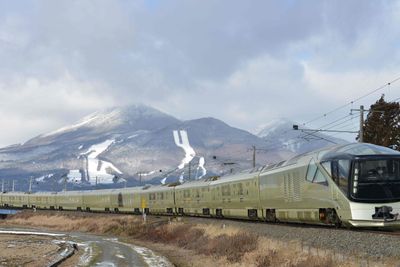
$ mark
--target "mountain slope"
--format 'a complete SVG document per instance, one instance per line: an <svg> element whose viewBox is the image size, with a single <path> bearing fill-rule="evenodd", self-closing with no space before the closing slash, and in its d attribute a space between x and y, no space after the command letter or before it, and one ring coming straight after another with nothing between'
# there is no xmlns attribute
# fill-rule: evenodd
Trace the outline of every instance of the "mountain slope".
<svg viewBox="0 0 400 267"><path fill-rule="evenodd" d="M296 123L284 118L280 119L274 120L264 126L256 135L261 138L265 141L267 147L273 150L287 149L294 153L299 154L318 149L323 147L332 145L337 144L344 144L349 142L342 139L331 137L331 136L319 133L295 131L292 126L298 123Z"/></svg>
<svg viewBox="0 0 400 267"><path fill-rule="evenodd" d="M128 185L137 183L138 179L148 180L156 178L159 180L165 177L170 180L179 178L184 179L196 177L200 177L206 173L210 175L232 170L239 170L252 167L252 153L249 149L253 146L261 147L265 144L262 139L246 131L232 127L217 119L210 118L182 121L153 108L141 105L110 109L91 114L75 124L36 137L21 145L0 149L0 178L12 179L17 177L24 180L22 186L27 188L29 177L33 176L38 183L37 187L42 189L61 188L64 182L70 182L69 186L80 187L94 186L98 184L113 184L120 182L127 181ZM261 152L257 154L257 163L263 165L269 162L276 162L288 157L293 153L285 151Z"/></svg>

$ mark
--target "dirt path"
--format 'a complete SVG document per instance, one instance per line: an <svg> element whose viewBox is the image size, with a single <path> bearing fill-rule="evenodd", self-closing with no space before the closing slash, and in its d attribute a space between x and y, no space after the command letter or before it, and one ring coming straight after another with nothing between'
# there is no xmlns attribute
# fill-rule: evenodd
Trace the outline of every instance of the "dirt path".
<svg viewBox="0 0 400 267"><path fill-rule="evenodd" d="M54 238L45 236L36 236L5 234L0 235L0 266L44 266L57 256L61 246L53 242Z"/></svg>
<svg viewBox="0 0 400 267"><path fill-rule="evenodd" d="M113 238L83 233L69 233L69 234L51 231L41 231L29 229L0 228L0 266L45 266L54 261L63 251L65 244L76 244L77 248L76 255L68 259L61 265L62 267L73 266L90 266L94 265L108 267L106 266L130 267L128 266L143 267L151 266L166 267L172 266L166 259L155 254L150 250L144 247L137 246L119 241L117 238Z"/></svg>
<svg viewBox="0 0 400 267"><path fill-rule="evenodd" d="M171 262L177 266L278 266L308 267L349 266L399 266L400 258L399 248L400 241L399 237L361 232L345 231L328 228L246 222L242 221L221 220L185 217L149 216L145 224L140 216L116 214L106 214L67 212L26 212L15 215L0 223L0 225L19 225L51 229L68 232L75 232L106 235L110 237L117 237L125 243L136 244L147 247L169 258Z"/></svg>

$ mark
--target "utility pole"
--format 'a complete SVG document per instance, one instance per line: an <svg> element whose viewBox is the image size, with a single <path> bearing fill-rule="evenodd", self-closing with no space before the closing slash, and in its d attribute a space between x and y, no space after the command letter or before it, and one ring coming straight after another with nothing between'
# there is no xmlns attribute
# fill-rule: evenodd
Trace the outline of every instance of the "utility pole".
<svg viewBox="0 0 400 267"><path fill-rule="evenodd" d="M351 113L353 111L359 111L360 113L360 122L359 135L358 142L363 143L363 139L364 129L363 130L364 122L364 112L369 112L369 110L365 110L363 105L361 105L359 109L351 109Z"/></svg>
<svg viewBox="0 0 400 267"><path fill-rule="evenodd" d="M189 161L188 166L188 179L190 182L191 178L191 161Z"/></svg>
<svg viewBox="0 0 400 267"><path fill-rule="evenodd" d="M64 190L66 193L67 189L67 177L65 174L64 179Z"/></svg>
<svg viewBox="0 0 400 267"><path fill-rule="evenodd" d="M364 112L376 112L384 114L384 111L374 110L365 110L363 104L362 106L361 104L360 109L351 109L351 113L353 111L359 111L360 113L360 122L359 137L358 141L361 143L363 143L364 139L363 138L364 130L363 125L364 127Z"/></svg>
<svg viewBox="0 0 400 267"><path fill-rule="evenodd" d="M362 104L360 107L360 131L359 142L362 143L363 143L363 139L364 129L363 130L364 122L364 107Z"/></svg>
<svg viewBox="0 0 400 267"><path fill-rule="evenodd" d="M140 185L142 185L142 172L137 173L139 174Z"/></svg>
<svg viewBox="0 0 400 267"><path fill-rule="evenodd" d="M32 189L32 175L30 178L29 189L29 191L27 192L31 193Z"/></svg>
<svg viewBox="0 0 400 267"><path fill-rule="evenodd" d="M14 192L15 188L15 180L12 180L12 192Z"/></svg>
<svg viewBox="0 0 400 267"><path fill-rule="evenodd" d="M256 146L254 145L252 146L253 152L253 170L255 168L256 164Z"/></svg>

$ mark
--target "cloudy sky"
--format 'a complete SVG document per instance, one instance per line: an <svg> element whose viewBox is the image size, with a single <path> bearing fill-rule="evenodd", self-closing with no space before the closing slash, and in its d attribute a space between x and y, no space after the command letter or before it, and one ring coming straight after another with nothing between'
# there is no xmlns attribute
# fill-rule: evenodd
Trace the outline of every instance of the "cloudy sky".
<svg viewBox="0 0 400 267"><path fill-rule="evenodd" d="M73 0L61 1L25 1L0 0L0 119L1 125L0 146L23 142L34 136L74 122L91 112L108 107L138 103L148 104L183 120L209 116L221 119L233 126L252 131L274 119L284 117L300 122L306 122L351 101L400 76L400 1L295 1L291 0L277 1L188 0L108 1ZM342 116L362 104L369 106L384 92L388 101L400 97L400 80L333 114L311 123L309 127L318 127L335 120L334 116Z"/></svg>

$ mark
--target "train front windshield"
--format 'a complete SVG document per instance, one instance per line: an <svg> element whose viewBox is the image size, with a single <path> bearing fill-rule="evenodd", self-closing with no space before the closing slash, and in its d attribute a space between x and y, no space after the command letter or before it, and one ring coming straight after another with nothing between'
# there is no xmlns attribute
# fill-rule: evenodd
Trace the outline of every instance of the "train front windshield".
<svg viewBox="0 0 400 267"><path fill-rule="evenodd" d="M400 158L374 158L361 159L355 159L352 171L350 187L350 195L355 201L364 202L392 202L400 200Z"/></svg>

